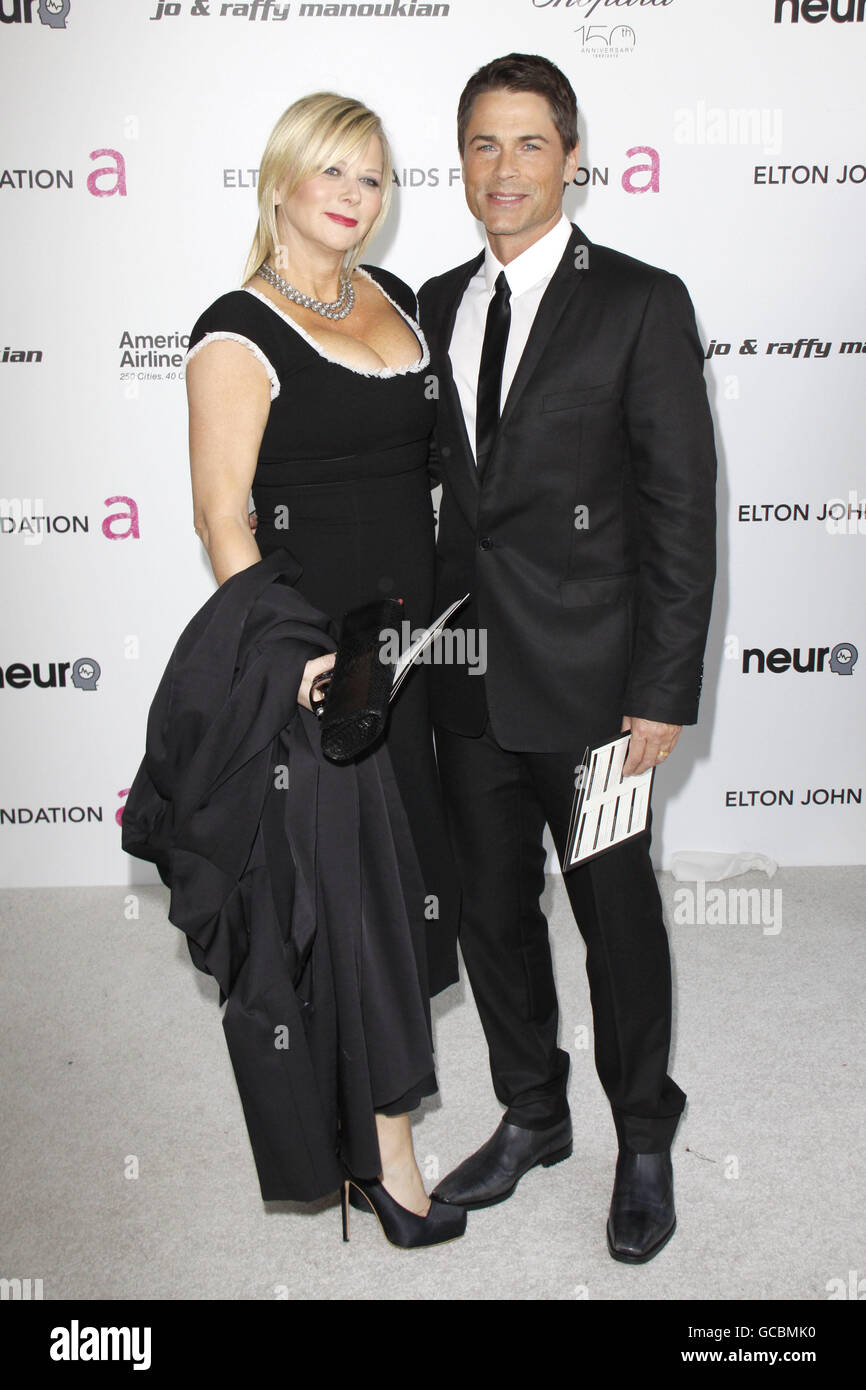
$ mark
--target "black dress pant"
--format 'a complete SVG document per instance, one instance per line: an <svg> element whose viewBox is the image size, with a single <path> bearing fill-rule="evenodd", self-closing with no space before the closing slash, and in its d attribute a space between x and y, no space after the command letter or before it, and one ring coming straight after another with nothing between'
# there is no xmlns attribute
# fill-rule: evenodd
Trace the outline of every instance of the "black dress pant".
<svg viewBox="0 0 866 1390"><path fill-rule="evenodd" d="M574 792L574 776L585 747L560 753L514 752L501 748L488 724L481 737L471 738L436 728L438 757L453 843L463 884L462 953L488 1044L495 1094L507 1108L504 1120L529 1129L542 1129L566 1117L569 1055L557 1046L558 1008L546 919L538 903L544 884L543 828L548 823L558 853L562 858ZM667 1074L671 1021L670 959L660 897L650 857L650 827L647 831L563 875L573 912L586 945L586 964L593 1012L596 1069L612 1108L620 1146L640 1152L659 1152L669 1148L686 1096Z"/></svg>

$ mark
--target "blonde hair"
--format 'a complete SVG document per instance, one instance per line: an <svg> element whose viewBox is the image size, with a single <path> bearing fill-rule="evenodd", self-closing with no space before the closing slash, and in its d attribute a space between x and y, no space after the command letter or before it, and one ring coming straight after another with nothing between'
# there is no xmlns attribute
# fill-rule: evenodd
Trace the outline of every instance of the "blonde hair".
<svg viewBox="0 0 866 1390"><path fill-rule="evenodd" d="M257 226L242 278L242 284L249 280L269 256L277 254L278 243L274 195L278 188L284 188L284 196L290 197L303 181L321 172L331 164L357 155L374 135L380 140L383 154L382 201L380 210L366 236L346 253L342 273L348 277L359 261L367 244L375 237L387 217L392 196L392 161L389 144L379 117L359 101L332 93L315 93L295 101L279 118L268 139L260 164L257 192L259 214Z"/></svg>

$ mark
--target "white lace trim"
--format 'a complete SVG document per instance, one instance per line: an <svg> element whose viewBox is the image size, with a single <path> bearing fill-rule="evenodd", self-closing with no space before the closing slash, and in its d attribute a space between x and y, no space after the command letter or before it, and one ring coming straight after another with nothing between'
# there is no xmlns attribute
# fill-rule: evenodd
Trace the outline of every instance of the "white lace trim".
<svg viewBox="0 0 866 1390"><path fill-rule="evenodd" d="M272 402L280 393L280 383L276 372L269 360L257 344L245 336L230 331L213 331L206 334L187 354L187 362L206 344L211 341L225 339L236 341L248 347L265 368L270 382L270 398Z"/></svg>
<svg viewBox="0 0 866 1390"><path fill-rule="evenodd" d="M366 271L357 266L358 272L370 280L384 297L408 324L417 338L422 350L422 355L419 361L397 369L386 366L380 369L371 371L355 367L332 356L324 350L318 341L260 291L244 286L246 291L267 305L313 347L321 357L352 372L366 377L387 378L418 373L431 363L428 345L419 324L407 314L403 310L384 290L380 284Z"/></svg>

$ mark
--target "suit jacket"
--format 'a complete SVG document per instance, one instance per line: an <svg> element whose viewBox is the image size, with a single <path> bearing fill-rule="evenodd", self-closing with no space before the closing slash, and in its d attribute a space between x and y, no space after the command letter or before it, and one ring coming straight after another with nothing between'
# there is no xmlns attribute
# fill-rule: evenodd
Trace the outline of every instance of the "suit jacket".
<svg viewBox="0 0 866 1390"><path fill-rule="evenodd" d="M322 757L317 719L296 702L305 661L335 647L328 621L292 587L301 565L281 549L228 579L192 618L174 648L148 714L146 752L123 809L123 850L154 863L171 891L169 919L185 933L194 964L217 979L226 1006L223 1022L264 1199L310 1200L337 1190L342 1180L341 1158L356 1174L374 1176L380 1168L373 1107L388 1104L433 1071L423 918L406 904L423 904L424 886L386 750L381 746L351 766L335 767ZM393 1047L388 1028L396 1008L402 1017L399 1047Z"/></svg>
<svg viewBox="0 0 866 1390"><path fill-rule="evenodd" d="M454 732L477 736L488 717L501 745L540 752L570 749L594 731L618 731L622 714L679 724L696 722L715 569L715 456L713 430L703 375L704 359L689 295L678 277L592 242L574 225L571 239L542 299L503 409L497 437L482 479L478 477L448 356L457 307L484 254L426 283L418 295L421 319L439 382L439 408L431 464L443 490L439 521L437 611L469 589L473 597L451 624L486 636L486 672L483 679L461 663L433 666L433 720Z"/></svg>

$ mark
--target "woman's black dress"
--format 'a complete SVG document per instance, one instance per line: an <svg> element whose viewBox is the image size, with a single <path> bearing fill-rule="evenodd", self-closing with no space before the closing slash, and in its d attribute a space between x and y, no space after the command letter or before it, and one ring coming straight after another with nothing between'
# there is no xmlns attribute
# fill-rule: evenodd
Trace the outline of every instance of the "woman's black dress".
<svg viewBox="0 0 866 1390"><path fill-rule="evenodd" d="M409 630L425 626L434 615L434 522L427 465L428 443L435 411L427 345L415 320L415 298L408 286L388 272L372 267L363 270L409 323L419 340L421 359L407 369L366 372L331 359L313 338L261 293L247 288L223 294L199 318L190 335L189 356L213 338L231 338L245 343L263 363L271 383L271 403L252 488L257 518L256 540L263 559L278 549L288 550L304 569L295 587L313 605L338 623L346 611L380 597L402 598ZM385 740L421 868L425 899L413 905L419 921L423 919L428 958L418 966L431 996L457 979L456 944L459 890L442 809L428 711L427 668L419 664L407 679L392 707ZM433 1076L420 1079L412 1091L375 1108L397 1114L436 1088ZM394 1025L383 1016L385 1032Z"/></svg>

